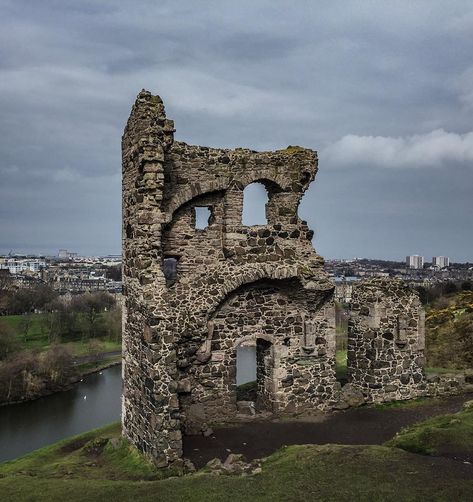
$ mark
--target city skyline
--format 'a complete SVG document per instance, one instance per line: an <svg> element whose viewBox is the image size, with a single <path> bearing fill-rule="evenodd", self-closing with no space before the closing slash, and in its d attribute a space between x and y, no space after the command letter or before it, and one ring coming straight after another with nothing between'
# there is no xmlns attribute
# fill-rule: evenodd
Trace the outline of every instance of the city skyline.
<svg viewBox="0 0 473 502"><path fill-rule="evenodd" d="M395 5L348 2L314 6L308 1L298 9L289 9L284 2L230 3L202 2L198 7L178 2L120 2L84 2L73 7L54 0L41 2L1 0L0 38L4 49L0 55L0 149L0 253L53 253L64 247L85 255L119 254L121 245L121 186L120 139L130 107L141 87L163 96L168 117L175 120L178 140L217 147L245 146L257 150L279 149L295 144L319 150L319 173L300 205L299 214L315 230L314 247L326 259L361 257L404 261L405 255L449 256L453 262L473 261L472 203L473 175L473 134L471 123L473 74L472 53L473 8L469 2L400 2Z"/></svg>

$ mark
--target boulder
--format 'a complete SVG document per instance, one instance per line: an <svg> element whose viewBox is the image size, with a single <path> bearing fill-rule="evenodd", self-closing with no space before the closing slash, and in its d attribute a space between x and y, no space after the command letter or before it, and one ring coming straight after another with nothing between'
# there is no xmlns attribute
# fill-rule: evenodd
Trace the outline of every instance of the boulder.
<svg viewBox="0 0 473 502"><path fill-rule="evenodd" d="M206 467L208 469L213 472L218 472L223 470L224 468L222 463L220 459L218 458L214 458L207 462Z"/></svg>
<svg viewBox="0 0 473 502"><path fill-rule="evenodd" d="M341 394L341 400L347 403L351 407L357 407L363 405L365 402L365 398L361 390L353 385L348 383L342 387Z"/></svg>

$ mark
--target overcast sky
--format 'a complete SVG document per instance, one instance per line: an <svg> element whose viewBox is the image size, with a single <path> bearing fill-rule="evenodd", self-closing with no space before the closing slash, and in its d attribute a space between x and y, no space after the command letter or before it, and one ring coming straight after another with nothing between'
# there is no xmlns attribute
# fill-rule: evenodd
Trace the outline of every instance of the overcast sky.
<svg viewBox="0 0 473 502"><path fill-rule="evenodd" d="M84 254L120 253L121 134L136 95L143 87L164 98L168 117L175 120L177 140L217 147L248 147L258 150L283 148L295 144L319 150L319 174L300 206L300 214L315 231L314 246L325 258L373 257L404 260L405 254L448 255L455 261L473 261L473 2L463 1L240 1L0 0L0 252L56 252L61 247Z"/></svg>

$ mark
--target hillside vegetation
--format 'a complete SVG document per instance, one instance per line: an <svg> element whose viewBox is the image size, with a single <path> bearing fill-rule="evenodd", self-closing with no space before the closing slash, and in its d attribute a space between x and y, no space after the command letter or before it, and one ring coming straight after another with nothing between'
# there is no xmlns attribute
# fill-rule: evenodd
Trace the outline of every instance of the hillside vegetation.
<svg viewBox="0 0 473 502"><path fill-rule="evenodd" d="M43 501L130 501L210 501L235 500L239 502L252 501L301 501L314 500L361 501L470 500L473 496L473 483L471 479L471 468L453 460L427 457L385 446L306 445L285 447L263 461L261 473L247 476L217 475L202 471L181 477L162 479L163 473L157 470L120 436L119 424L113 424L39 450L17 460L0 465L0 491L4 499L14 502L28 500Z"/></svg>
<svg viewBox="0 0 473 502"><path fill-rule="evenodd" d="M32 399L65 389L83 374L120 360L120 356L115 354L121 350L121 312L113 297L107 293L101 292L80 294L67 303L55 298L45 304L45 298L50 300L50 296L44 294L44 287L37 290L18 289L0 293L0 297L12 311L24 311L20 314L0 315L0 403L6 403ZM42 299L43 312L35 312L31 310Z"/></svg>
<svg viewBox="0 0 473 502"><path fill-rule="evenodd" d="M426 354L428 367L435 367L457 369L473 368L473 291L464 291L459 293L443 296L438 299L426 310Z"/></svg>
<svg viewBox="0 0 473 502"><path fill-rule="evenodd" d="M386 445L401 448L407 451L429 455L438 455L451 457L468 462L473 462L473 401L468 401L465 405L465 409L457 413L439 416L414 425L405 429L399 433L391 440Z"/></svg>

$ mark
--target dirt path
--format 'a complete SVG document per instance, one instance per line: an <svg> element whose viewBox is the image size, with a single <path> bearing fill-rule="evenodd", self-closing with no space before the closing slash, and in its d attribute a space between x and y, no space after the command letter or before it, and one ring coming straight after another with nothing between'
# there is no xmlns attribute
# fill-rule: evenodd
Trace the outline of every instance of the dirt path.
<svg viewBox="0 0 473 502"><path fill-rule="evenodd" d="M438 400L427 400L419 404L388 408L379 408L368 406L326 415L317 420L256 421L219 428L209 437L197 436L188 436L184 438L184 456L189 459L198 467L202 467L209 460L216 457L224 460L229 452L243 453L248 460L264 457L272 453L284 445L297 444L323 444L330 443L359 445L366 444L381 444L391 438L404 427L440 414L453 413L459 411L466 400L473 399L472 393Z"/></svg>

